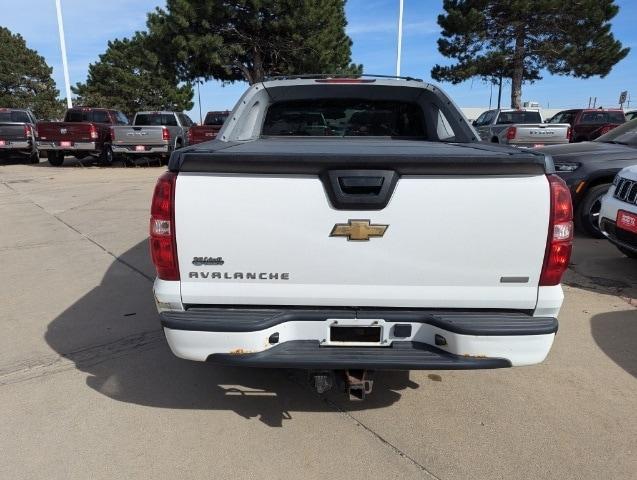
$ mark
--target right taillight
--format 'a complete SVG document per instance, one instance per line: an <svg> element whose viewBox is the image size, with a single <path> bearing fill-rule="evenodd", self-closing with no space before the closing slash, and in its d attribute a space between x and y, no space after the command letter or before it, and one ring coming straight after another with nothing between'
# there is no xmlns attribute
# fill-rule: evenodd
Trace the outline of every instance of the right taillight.
<svg viewBox="0 0 637 480"><path fill-rule="evenodd" d="M516 136L517 132L517 128L513 126L508 128L506 132L506 136L507 140L514 140Z"/></svg>
<svg viewBox="0 0 637 480"><path fill-rule="evenodd" d="M572 128L569 126L567 129L566 138L570 140L572 136Z"/></svg>
<svg viewBox="0 0 637 480"><path fill-rule="evenodd" d="M177 174L173 172L165 172L157 181L154 192L151 205L150 232L150 243L151 257L156 269L158 278L165 280L180 280L176 243L174 220L174 203Z"/></svg>
<svg viewBox="0 0 637 480"><path fill-rule="evenodd" d="M114 142L116 137L115 136L115 131L114 127L110 127L110 132L111 142Z"/></svg>
<svg viewBox="0 0 637 480"><path fill-rule="evenodd" d="M558 285L568 266L571 254L573 234L573 212L571 194L565 182L558 175L548 175L550 191L550 211L549 228L546 251L539 283L540 286L549 286Z"/></svg>

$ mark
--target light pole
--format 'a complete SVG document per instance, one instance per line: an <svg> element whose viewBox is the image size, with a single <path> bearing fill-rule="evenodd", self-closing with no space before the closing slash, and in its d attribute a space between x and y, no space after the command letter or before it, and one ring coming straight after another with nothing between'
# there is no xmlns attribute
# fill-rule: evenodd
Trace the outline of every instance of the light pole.
<svg viewBox="0 0 637 480"><path fill-rule="evenodd" d="M201 100L200 93L200 83L202 83L204 82L198 79L197 82L198 103L199 107L200 125L202 125L203 124L202 117Z"/></svg>
<svg viewBox="0 0 637 480"><path fill-rule="evenodd" d="M72 108L72 104L70 82L67 58L62 15L61 4L61 0L55 0L57 14L57 18L60 41L61 50L66 93L67 103L68 108Z"/></svg>
<svg viewBox="0 0 637 480"><path fill-rule="evenodd" d="M403 19L403 14L404 2L403 0L399 0L399 9L398 30L397 47L396 70L396 76L399 77L401 73L401 65L402 43Z"/></svg>

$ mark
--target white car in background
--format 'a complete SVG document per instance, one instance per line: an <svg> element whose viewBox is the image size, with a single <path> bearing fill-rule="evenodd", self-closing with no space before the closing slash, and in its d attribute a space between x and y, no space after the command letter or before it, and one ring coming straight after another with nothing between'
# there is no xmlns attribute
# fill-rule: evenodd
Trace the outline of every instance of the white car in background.
<svg viewBox="0 0 637 480"><path fill-rule="evenodd" d="M621 169L614 180L612 185L607 194L603 197L600 214L600 228L603 234L623 253L629 257L637 259L637 165Z"/></svg>

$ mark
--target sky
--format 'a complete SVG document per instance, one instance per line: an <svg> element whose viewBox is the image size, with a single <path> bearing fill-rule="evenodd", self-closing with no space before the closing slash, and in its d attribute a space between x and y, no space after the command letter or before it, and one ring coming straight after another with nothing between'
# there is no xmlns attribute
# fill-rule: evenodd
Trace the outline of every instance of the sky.
<svg viewBox="0 0 637 480"><path fill-rule="evenodd" d="M61 0L71 83L85 82L89 64L96 61L99 55L105 51L108 40L131 36L136 30L144 30L147 13L165 4L162 0ZM543 80L523 86L523 101L538 101L543 108L570 108L588 106L589 97L597 97L597 105L616 107L620 92L625 89L634 94L634 104L637 108L637 31L634 27L634 20L637 16L637 0L616 0L621 12L613 20L613 34L626 46L631 47L631 52L606 78L577 79L545 74ZM353 41L352 62L363 64L365 73L395 75L398 9L398 0L348 0L346 4L347 31ZM0 25L22 35L30 48L37 50L53 68L53 75L58 88L64 97L64 82L54 0L31 0L26 11L26 3L13 0L0 0ZM429 81L431 69L435 64L448 64L452 61L441 56L437 50L437 41L440 31L436 18L442 11L442 0L404 0L404 24L402 62L402 75L417 77ZM488 107L490 98L494 106L497 101L497 90L475 78L455 86L447 83L439 84L461 107ZM224 86L218 82L210 81L200 88L202 111L230 109L245 89L247 84L239 83ZM506 84L503 91L503 105L508 104L510 96L510 87ZM200 120L196 94L195 106L189 115L196 121Z"/></svg>

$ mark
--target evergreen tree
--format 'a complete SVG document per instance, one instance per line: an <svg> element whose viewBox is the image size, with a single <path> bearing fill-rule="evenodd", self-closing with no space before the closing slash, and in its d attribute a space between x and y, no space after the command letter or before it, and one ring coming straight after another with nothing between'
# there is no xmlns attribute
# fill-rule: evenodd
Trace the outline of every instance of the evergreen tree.
<svg viewBox="0 0 637 480"><path fill-rule="evenodd" d="M630 52L612 35L610 21L620 10L613 0L444 0L443 5L445 13L437 18L442 30L442 36L438 41L438 49L444 56L455 59L456 63L450 66L436 65L432 70L432 77L439 81L449 81L455 84L475 76L490 79L502 76L511 79L511 107L521 108L522 82L541 79L541 70L546 69L549 73L584 78L598 75L603 77Z"/></svg>
<svg viewBox="0 0 637 480"><path fill-rule="evenodd" d="M109 41L107 51L99 57L99 61L89 66L88 77L86 83L79 83L71 89L78 96L77 103L86 106L117 108L129 115L141 110L190 110L193 106L193 89L190 83L180 85L174 72L163 67L160 63L157 55L147 48L147 35L137 32L132 39L126 39Z"/></svg>
<svg viewBox="0 0 637 480"><path fill-rule="evenodd" d="M24 39L18 34L12 34L9 29L0 26L0 107L17 108L24 108L32 110L37 118L48 119L59 117L64 109L64 103L57 98L59 93L52 77L52 68L47 65L43 57L34 50L28 48Z"/></svg>
<svg viewBox="0 0 637 480"><path fill-rule="evenodd" d="M168 0L165 10L159 8L149 15L148 26L156 51L161 52L165 64L173 64L182 80L213 79L229 82L244 80L251 84L263 80L266 75L278 75L318 73L362 73L362 66L351 64L351 41L345 32L346 23L343 0L238 0L231 2L224 0Z"/></svg>

